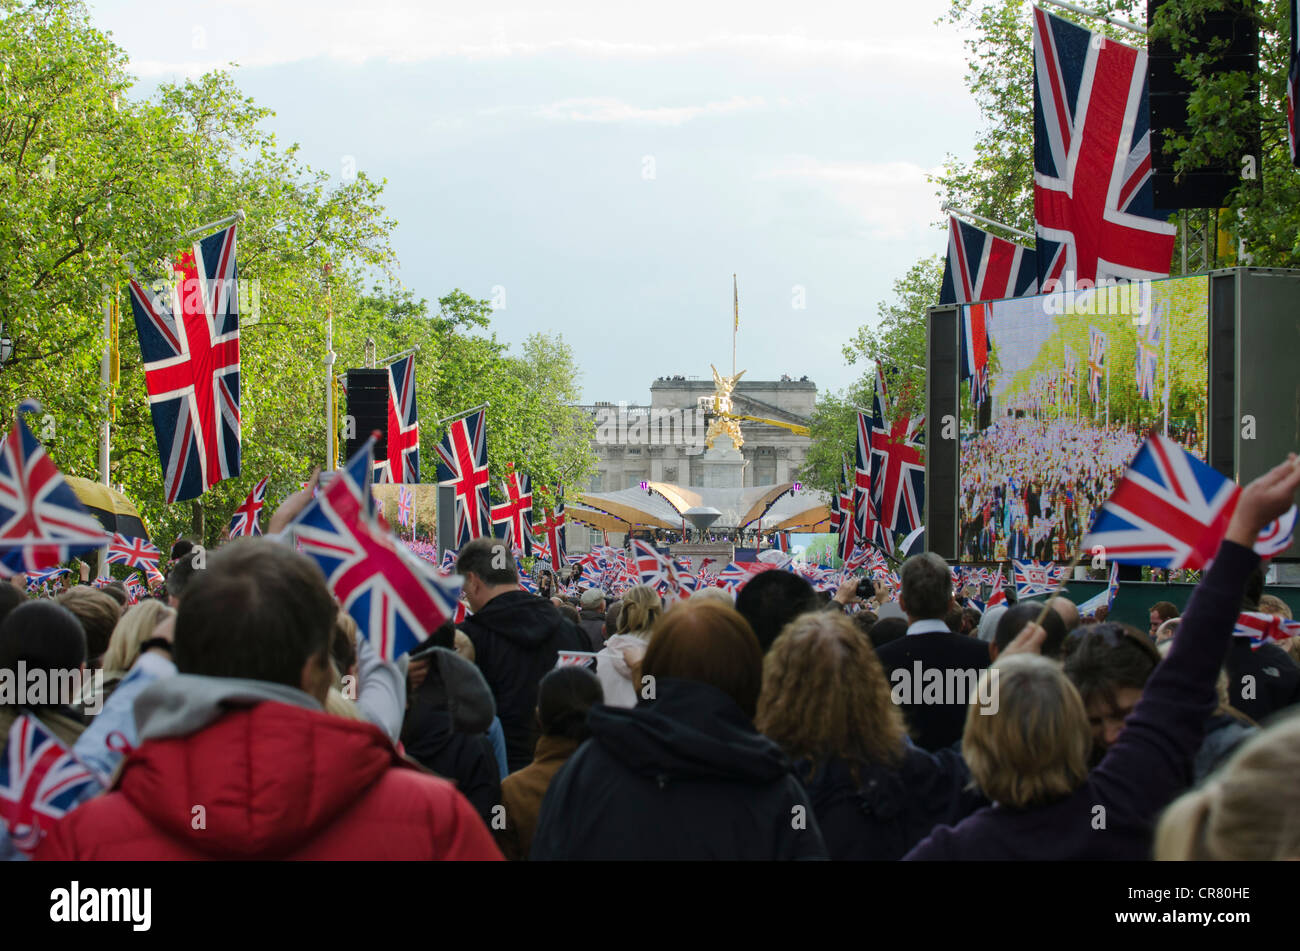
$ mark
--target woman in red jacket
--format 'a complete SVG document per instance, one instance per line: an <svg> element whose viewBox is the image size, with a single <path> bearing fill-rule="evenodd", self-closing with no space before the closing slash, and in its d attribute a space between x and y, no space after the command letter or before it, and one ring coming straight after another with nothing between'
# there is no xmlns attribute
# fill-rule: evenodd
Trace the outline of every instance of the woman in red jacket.
<svg viewBox="0 0 1300 951"><path fill-rule="evenodd" d="M141 744L127 757L112 790L67 814L42 843L38 859L501 859L486 826L455 787L404 762L377 726L327 715L321 707L332 678L328 649L336 608L317 565L288 547L266 539L240 539L214 554L185 590L176 618L174 652L179 674L159 680L135 699Z"/></svg>

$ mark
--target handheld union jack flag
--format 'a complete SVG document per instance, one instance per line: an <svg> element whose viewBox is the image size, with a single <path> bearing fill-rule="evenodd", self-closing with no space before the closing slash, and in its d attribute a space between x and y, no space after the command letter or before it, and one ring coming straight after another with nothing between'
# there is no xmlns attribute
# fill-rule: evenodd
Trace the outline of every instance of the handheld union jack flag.
<svg viewBox="0 0 1300 951"><path fill-rule="evenodd" d="M486 410L479 410L451 423L447 433L438 445L438 484L455 487L455 514L456 536L454 546L457 550L475 538L491 534L490 527L491 511L488 488L489 477L486 441Z"/></svg>
<svg viewBox="0 0 1300 951"><path fill-rule="evenodd" d="M533 554L532 532L528 529L531 523L532 503L531 480L529 475L517 471L510 465L503 483L508 501L491 507L491 511L494 533L520 552L525 558Z"/></svg>
<svg viewBox="0 0 1300 951"><path fill-rule="evenodd" d="M1100 400L1102 378L1106 368L1107 347L1108 343L1106 334L1095 327L1090 327L1089 381L1088 390L1090 400L1095 403Z"/></svg>
<svg viewBox="0 0 1300 951"><path fill-rule="evenodd" d="M263 478L252 490L244 501L236 510L232 518L229 529L229 538L246 536L259 536L263 533L260 528L259 519L260 511L265 507L265 500L269 479Z"/></svg>
<svg viewBox="0 0 1300 951"><path fill-rule="evenodd" d="M1038 269L1035 251L992 234L950 215L948 250L939 304L960 304L1033 295L1038 292Z"/></svg>
<svg viewBox="0 0 1300 951"><path fill-rule="evenodd" d="M1107 588L1092 598L1080 603L1077 607L1080 618L1095 613L1102 605L1109 611L1113 606L1114 600L1119 590L1118 569L1118 562L1112 562L1108 580Z"/></svg>
<svg viewBox="0 0 1300 951"><path fill-rule="evenodd" d="M34 853L44 835L69 811L101 791L104 785L94 772L74 758L69 750L30 713L22 713L14 722L7 737L7 744L0 759L0 819L7 828L10 841L20 851L29 856Z"/></svg>
<svg viewBox="0 0 1300 951"><path fill-rule="evenodd" d="M445 578L388 532L366 505L375 439L373 435L292 524L302 551L315 560L321 569L333 594L383 658L390 661L417 646L455 613L461 585L457 579Z"/></svg>
<svg viewBox="0 0 1300 951"><path fill-rule="evenodd" d="M173 266L179 280L166 298L135 279L130 282L130 297L139 338L152 417L164 475L166 502L196 498L221 480L239 476L241 425L239 404L240 364L235 224L198 241Z"/></svg>
<svg viewBox="0 0 1300 951"><path fill-rule="evenodd" d="M991 592L986 604L985 610L1006 603L1007 598L1003 573L1000 564L998 570L991 583Z"/></svg>
<svg viewBox="0 0 1300 951"><path fill-rule="evenodd" d="M1034 191L1039 285L1046 292L1054 286L1070 289L1085 281L1163 277L1169 275L1176 229L1154 210L1147 100L1147 53L1095 33L1035 6L1033 12L1035 142L1034 147Z"/></svg>
<svg viewBox="0 0 1300 951"><path fill-rule="evenodd" d="M126 565L130 568L146 568L151 567L156 570L161 556L159 549L146 539L126 537L120 534L114 534L109 541L106 553L106 562Z"/></svg>
<svg viewBox="0 0 1300 951"><path fill-rule="evenodd" d="M1103 504L1082 544L1085 549L1103 545L1107 559L1122 563L1142 564L1173 569L1202 569L1213 557L1226 531L1242 489L1168 438L1153 432L1141 447L1108 500ZM1297 511L1293 505L1284 516L1263 529L1254 549L1265 557L1287 549L1290 545Z"/></svg>
<svg viewBox="0 0 1300 951"><path fill-rule="evenodd" d="M407 526L411 524L413 513L413 492L404 485L399 487L398 496L398 521L400 526Z"/></svg>
<svg viewBox="0 0 1300 951"><path fill-rule="evenodd" d="M596 665L597 654L589 652L571 651L558 651L557 656L556 668L569 666L592 668Z"/></svg>
<svg viewBox="0 0 1300 951"><path fill-rule="evenodd" d="M38 589L64 574L70 574L70 569L63 567L57 567L46 570L28 573L26 586L28 591L33 591Z"/></svg>
<svg viewBox="0 0 1300 951"><path fill-rule="evenodd" d="M672 560L663 556L648 542L642 539L633 539L631 544L637 572L639 576L639 583L652 587L663 596L671 600L678 600L684 596L678 572Z"/></svg>
<svg viewBox="0 0 1300 951"><path fill-rule="evenodd" d="M923 440L924 416L887 420L891 407L883 370L877 366L877 386L873 404L871 439L872 467L872 492L877 516L884 531L906 534L922 527L925 469L923 455Z"/></svg>
<svg viewBox="0 0 1300 951"><path fill-rule="evenodd" d="M84 507L27 426L25 414L41 410L33 400L20 405L10 432L0 445L0 575L37 571L52 567L105 545L107 540L103 527Z"/></svg>
<svg viewBox="0 0 1300 951"><path fill-rule="evenodd" d="M1259 649L1266 641L1284 642L1293 637L1300 636L1300 621L1292 621L1280 616L1257 612L1242 612L1234 624L1233 636L1244 637L1250 640L1252 649Z"/></svg>
<svg viewBox="0 0 1300 951"><path fill-rule="evenodd" d="M410 355L389 365L389 388L387 417L386 458L377 465L376 482L413 484L419 482L419 425L416 401L414 355Z"/></svg>

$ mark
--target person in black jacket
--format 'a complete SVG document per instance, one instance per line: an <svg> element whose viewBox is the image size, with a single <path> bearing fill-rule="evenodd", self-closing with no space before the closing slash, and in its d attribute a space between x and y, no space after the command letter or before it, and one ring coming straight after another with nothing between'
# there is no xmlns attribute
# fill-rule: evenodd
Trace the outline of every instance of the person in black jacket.
<svg viewBox="0 0 1300 951"><path fill-rule="evenodd" d="M766 656L756 726L796 760L831 859L898 861L937 825L955 823L987 803L979 793L967 789L971 776L958 750L947 749L931 754L908 742L902 713L893 702L876 652L845 615L823 613L804 615L788 625Z"/></svg>
<svg viewBox="0 0 1300 951"><path fill-rule="evenodd" d="M1225 664L1228 674L1231 705L1256 722L1263 722L1278 711L1300 702L1300 669L1287 652L1269 640L1254 648L1246 638L1234 638L1229 648ZM1249 578L1242 598L1241 611L1257 611L1264 587L1264 572L1261 566Z"/></svg>
<svg viewBox="0 0 1300 951"><path fill-rule="evenodd" d="M752 722L762 677L762 654L751 627L735 610L712 601L694 606L689 600L666 613L657 625L641 666L643 697L633 709L594 706L587 719L592 735L553 778L542 804L530 855L533 860L580 859L679 859L775 860L827 858L826 849L808 796L778 745L756 731Z"/></svg>
<svg viewBox="0 0 1300 951"><path fill-rule="evenodd" d="M496 713L491 691L475 664L461 657L446 646L435 646L424 655L429 661L428 673L408 708L402 731L402 741L408 755L440 776L452 780L487 824L491 825L494 807L501 802L500 781L495 755L487 731Z"/></svg>
<svg viewBox="0 0 1300 951"><path fill-rule="evenodd" d="M878 655L917 746L933 752L949 747L961 739L969 700L980 671L990 663L987 645L980 640L952 633L944 621L952 601L951 573L945 561L931 552L909 557L900 570L901 590L898 604L907 615L909 624L906 636L878 647Z"/></svg>
<svg viewBox="0 0 1300 951"><path fill-rule="evenodd" d="M464 577L463 595L472 613L460 626L474 645L475 661L491 689L505 736L508 768L511 773L531 763L538 734L534 715L539 679L556 664L558 650L586 651L586 641L576 626L564 619L552 603L519 589L516 569L508 548L492 538L478 538L461 548L457 561L457 573Z"/></svg>

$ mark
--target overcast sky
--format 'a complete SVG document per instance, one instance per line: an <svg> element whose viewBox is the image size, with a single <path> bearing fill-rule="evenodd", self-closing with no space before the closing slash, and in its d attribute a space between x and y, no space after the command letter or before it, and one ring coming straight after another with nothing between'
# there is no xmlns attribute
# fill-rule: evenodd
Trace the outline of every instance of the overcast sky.
<svg viewBox="0 0 1300 951"><path fill-rule="evenodd" d="M934 24L948 0L794 4L761 0L614 4L599 2L430 4L323 0L191 0L162 12L156 0L91 0L94 18L129 54L142 87L234 62L239 87L277 114L267 122L283 143L300 142L306 162L342 178L350 164L385 182L386 209L399 223L394 238L402 283L431 302L454 287L504 304L493 320L501 337L514 341L534 331L562 332L581 364L584 400L645 402L652 379L664 374L710 376L709 364L730 365L733 271L739 275L741 315L737 365L755 380L808 375L823 390L844 388L860 371L846 366L839 350L916 258L945 249L937 198L926 177L950 152L967 157L979 120L964 86L962 38L951 26Z"/></svg>

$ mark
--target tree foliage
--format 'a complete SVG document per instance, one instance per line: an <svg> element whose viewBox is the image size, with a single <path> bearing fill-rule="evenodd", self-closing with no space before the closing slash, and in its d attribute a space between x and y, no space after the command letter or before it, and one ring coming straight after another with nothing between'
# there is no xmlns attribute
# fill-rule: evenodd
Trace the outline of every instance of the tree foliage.
<svg viewBox="0 0 1300 951"><path fill-rule="evenodd" d="M0 372L0 402L9 418L20 399L36 397L56 421L48 452L65 473L97 478L99 431L108 395L100 383L106 307L115 300L119 309L120 379L112 394L111 480L137 502L156 540L164 543L204 522L204 542L214 543L231 512L258 480L270 476L272 501L290 492L326 457L327 315L333 313L335 372L364 365L365 339L373 336L379 356L418 345L417 376L422 426L422 477L432 481L439 435L434 420L490 400L488 446L494 475L511 462L545 482L581 480L594 462L575 401L577 368L563 339L539 335L518 342L517 354L491 331L491 305L457 289L440 299L436 314L393 280L392 221L381 202L383 185L363 173L342 183L303 162L297 146L280 144L270 126L274 115L241 92L228 73L219 71L161 88L148 99L132 95L133 80L126 54L94 26L83 4L72 0L0 1L0 320L14 352ZM163 502L162 474L126 286L132 273L147 281L165 276L189 229L243 210L237 254L241 284L242 474L209 490L195 506Z"/></svg>

